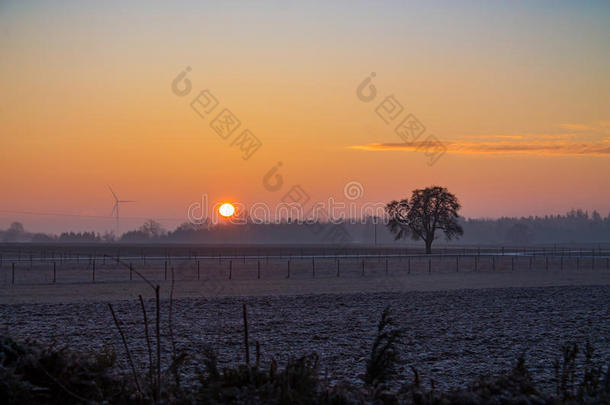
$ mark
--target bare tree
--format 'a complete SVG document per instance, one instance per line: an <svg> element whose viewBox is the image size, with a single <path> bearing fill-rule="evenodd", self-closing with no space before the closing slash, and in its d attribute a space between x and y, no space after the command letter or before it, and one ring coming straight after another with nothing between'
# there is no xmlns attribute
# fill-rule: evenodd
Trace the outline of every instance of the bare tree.
<svg viewBox="0 0 610 405"><path fill-rule="evenodd" d="M425 243L427 255L431 253L431 246L436 237L437 230L442 231L448 241L463 235L463 228L457 223L458 211L461 207L456 197L445 188L436 186L414 190L410 199L403 199L399 201L392 201L386 205L386 212L389 217L388 227L395 236L395 240L410 237L414 240L422 239Z"/></svg>
<svg viewBox="0 0 610 405"><path fill-rule="evenodd" d="M157 222L152 219L148 219L138 230L143 233L148 239L155 239L162 236L167 232L163 228L160 223Z"/></svg>

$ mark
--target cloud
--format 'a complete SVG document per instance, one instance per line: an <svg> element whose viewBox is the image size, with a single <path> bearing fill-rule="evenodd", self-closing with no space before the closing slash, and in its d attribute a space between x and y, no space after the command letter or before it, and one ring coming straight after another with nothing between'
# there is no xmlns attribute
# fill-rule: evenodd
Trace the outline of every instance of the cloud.
<svg viewBox="0 0 610 405"><path fill-rule="evenodd" d="M560 127L566 130L571 131L581 132L585 131L589 131L593 130L593 127L585 124L579 124L563 123L565 124L560 124Z"/></svg>
<svg viewBox="0 0 610 405"><path fill-rule="evenodd" d="M596 124L565 123L559 125L560 131L549 133L494 134L474 136L470 135L464 135L459 138L440 142L447 153L468 154L516 154L562 156L610 156L610 121L601 121ZM422 141L407 143L402 142L374 143L348 146L351 149L369 151L425 151L430 147L429 143Z"/></svg>
<svg viewBox="0 0 610 405"><path fill-rule="evenodd" d="M584 132L592 134L605 135L610 135L610 122L606 121L601 121L597 124L591 125L587 124L577 123L565 123L558 125L563 129L569 132L575 132L580 133Z"/></svg>
<svg viewBox="0 0 610 405"><path fill-rule="evenodd" d="M463 141L447 142L443 142L447 153L470 154L519 154L565 156L610 156L610 137L599 142L590 143L582 142L550 141L527 141L516 142L510 141L488 142L469 142ZM354 145L348 147L351 149L370 151L421 151L427 149L427 144L423 142L413 142L409 144L405 143L373 143L362 145Z"/></svg>

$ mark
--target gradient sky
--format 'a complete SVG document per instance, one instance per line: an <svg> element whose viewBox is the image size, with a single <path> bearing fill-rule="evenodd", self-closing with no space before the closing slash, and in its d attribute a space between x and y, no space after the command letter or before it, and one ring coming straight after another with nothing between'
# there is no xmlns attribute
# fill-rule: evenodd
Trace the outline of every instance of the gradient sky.
<svg viewBox="0 0 610 405"><path fill-rule="evenodd" d="M464 217L493 217L566 213L570 208L596 209L605 216L610 212L610 2L372 2L165 2L31 2L1 2L0 7L0 229L19 219L29 230L112 229L110 184L121 198L138 201L122 207L122 228L132 228L153 217L169 227L186 220L186 208L206 193L210 201L277 202L292 184L300 184L315 200L344 199L344 185L350 181L361 182L365 193L359 201L387 201L410 195L411 190L435 184L446 186L462 200ZM423 152L405 144L375 113L376 106L390 94L404 106L404 114L414 114L448 149L432 167ZM260 150L245 162L231 140L222 140L208 125L220 108L229 108L249 130L264 143ZM189 104L203 90L208 88L221 104L211 117L199 118ZM262 187L262 177L280 160L285 187L274 194ZM189 65L192 93L180 98L170 90L173 79ZM356 95L356 88L373 71L377 99L365 104Z"/></svg>

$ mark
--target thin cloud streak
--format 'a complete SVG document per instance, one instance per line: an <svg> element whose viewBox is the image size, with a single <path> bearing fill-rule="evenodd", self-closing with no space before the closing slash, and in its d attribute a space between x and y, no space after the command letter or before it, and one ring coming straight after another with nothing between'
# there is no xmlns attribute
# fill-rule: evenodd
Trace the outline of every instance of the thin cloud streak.
<svg viewBox="0 0 610 405"><path fill-rule="evenodd" d="M517 154L540 155L563 156L610 156L610 137L599 142L584 143L559 141L515 142L510 142L506 141L498 142L444 142L447 149L447 153L470 154ZM425 150L427 144L424 142L414 142L409 144L403 143L373 143L362 145L354 145L348 147L351 149L369 151L418 151Z"/></svg>

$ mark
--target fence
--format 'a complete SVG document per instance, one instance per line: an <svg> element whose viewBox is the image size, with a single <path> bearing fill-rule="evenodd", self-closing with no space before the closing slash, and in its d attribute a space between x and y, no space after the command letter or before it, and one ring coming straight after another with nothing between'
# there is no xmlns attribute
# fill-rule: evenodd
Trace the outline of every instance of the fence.
<svg viewBox="0 0 610 405"><path fill-rule="evenodd" d="M133 274L137 271L153 282L171 279L172 272L176 281L243 280L306 279L337 277L381 277L391 275L458 272L483 272L529 270L535 271L592 270L610 270L610 250L517 250L487 251L478 249L438 253L430 255L421 254L379 253L354 254L280 255L220 255L152 256L140 255L136 256L82 255L45 255L22 257L0 257L0 284L90 283L140 281Z"/></svg>

